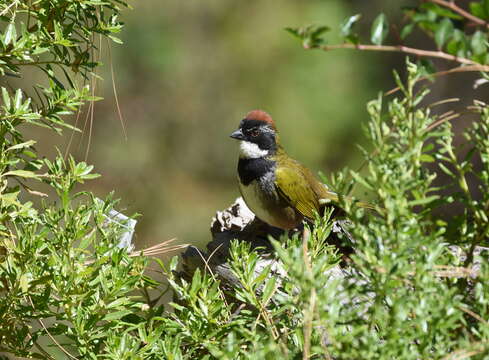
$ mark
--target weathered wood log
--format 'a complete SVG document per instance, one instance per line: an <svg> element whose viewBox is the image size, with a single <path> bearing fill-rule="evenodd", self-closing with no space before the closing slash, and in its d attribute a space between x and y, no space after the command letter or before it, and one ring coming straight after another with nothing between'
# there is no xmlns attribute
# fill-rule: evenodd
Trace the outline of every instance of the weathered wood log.
<svg viewBox="0 0 489 360"><path fill-rule="evenodd" d="M276 239L285 234L284 230L273 227L263 222L255 216L240 197L227 209L217 212L212 221L211 227L212 241L208 243L206 251L201 250L194 246L189 246L182 256L182 271L179 275L187 279L191 278L196 268L206 271L211 271L221 282L225 286L236 286L240 284L231 271L228 264L230 244L232 240L236 239L249 242L253 249L259 249L261 257L255 271L259 274L266 266L271 266L271 273L280 276L287 276L281 263L273 257L273 248L269 240L269 236ZM349 248L352 243L351 237L345 228L345 220L334 221L331 234L328 242L338 244L347 242ZM324 275L334 278L346 276L345 270L339 266L335 266ZM301 228L294 231L302 231Z"/></svg>

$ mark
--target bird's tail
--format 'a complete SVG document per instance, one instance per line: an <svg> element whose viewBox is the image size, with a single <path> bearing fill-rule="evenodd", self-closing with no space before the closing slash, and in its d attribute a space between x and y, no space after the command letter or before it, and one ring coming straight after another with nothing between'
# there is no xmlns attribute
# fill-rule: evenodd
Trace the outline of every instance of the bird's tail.
<svg viewBox="0 0 489 360"><path fill-rule="evenodd" d="M326 205L330 203L335 203L337 204L341 202L341 200L345 200L348 202L354 203L355 206L363 208L374 211L380 214L383 214L383 209L380 207L366 202L358 201L349 196L340 195L332 191L328 190L323 194L324 196L319 201L320 205Z"/></svg>

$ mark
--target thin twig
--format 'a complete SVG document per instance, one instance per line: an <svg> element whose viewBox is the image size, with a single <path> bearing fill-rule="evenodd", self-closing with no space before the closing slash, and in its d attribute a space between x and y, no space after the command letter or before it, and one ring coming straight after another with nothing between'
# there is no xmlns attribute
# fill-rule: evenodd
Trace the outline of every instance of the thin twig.
<svg viewBox="0 0 489 360"><path fill-rule="evenodd" d="M344 44L328 45L323 45L315 47L324 51L329 51L339 49L349 49L369 51L397 52L420 56L421 57L427 57L438 58L457 62L461 64L472 65L478 65L486 71L489 71L489 66L480 64L472 60L465 58L453 55L440 51L425 50L401 45L380 45L358 44L342 43Z"/></svg>
<svg viewBox="0 0 489 360"><path fill-rule="evenodd" d="M440 105L448 103L456 102L460 101L460 98L450 98L446 99L443 99L435 102L429 105L428 104L428 108L431 108Z"/></svg>
<svg viewBox="0 0 489 360"><path fill-rule="evenodd" d="M111 45L108 39L107 38L108 47L108 51L110 67L112 84L113 91L118 115L121 125L124 137L127 142L128 139L127 134L124 122L118 99L118 96L115 81L115 77L111 52Z"/></svg>
<svg viewBox="0 0 489 360"><path fill-rule="evenodd" d="M59 65L72 66L76 64L72 63L74 64L64 62L62 61L58 61L52 60L54 61L40 61L24 62L14 63L10 63L10 65L17 66L34 66L51 64L54 65Z"/></svg>
<svg viewBox="0 0 489 360"><path fill-rule="evenodd" d="M459 113L456 113L449 116L443 117L434 122L427 127L425 131L427 132L432 130L434 128L444 123L457 118L461 116L460 115Z"/></svg>
<svg viewBox="0 0 489 360"><path fill-rule="evenodd" d="M477 64L478 65L472 65L460 67L456 67L451 69L438 72L420 78L415 82L417 83L421 81L427 80L434 77L438 77L451 74L462 72L480 72L489 71L489 66ZM396 87L386 92L385 95L390 95L400 90L400 88Z"/></svg>
<svg viewBox="0 0 489 360"><path fill-rule="evenodd" d="M209 262L212 256L220 249L223 244L223 242L216 247L206 259L198 248L196 248L199 255L203 262L205 267L209 272L214 281L217 281L217 279L209 264ZM227 320L229 321L231 314L229 310L229 305L227 301L226 300L225 296L220 287L218 287L218 291L219 295L223 301L226 306L227 312Z"/></svg>
<svg viewBox="0 0 489 360"><path fill-rule="evenodd" d="M477 314L471 310L462 306L458 306L457 308L471 316L475 319L485 324L485 325L489 325L489 322L481 317L481 316Z"/></svg>
<svg viewBox="0 0 489 360"><path fill-rule="evenodd" d="M489 28L489 23L478 17L473 15L457 5L456 5L454 1L436 0L427 0L430 2L446 7L462 16L467 19L479 25L485 26L485 27Z"/></svg>
<svg viewBox="0 0 489 360"><path fill-rule="evenodd" d="M134 257L143 256L147 257L151 256L160 255L171 252L175 251L180 250L189 246L189 244L169 245L172 242L176 240L176 238L172 238L174 239L167 240L158 244L145 249L133 251L128 254L129 257ZM94 263L98 259L89 259L84 262L84 265L90 265Z"/></svg>
<svg viewBox="0 0 489 360"><path fill-rule="evenodd" d="M54 360L56 359L53 357L48 353L44 349L37 341L35 341L30 333L27 333L27 337L32 341L34 346L47 358L45 359ZM8 349L4 349L0 347L0 351L7 352L10 350Z"/></svg>
<svg viewBox="0 0 489 360"><path fill-rule="evenodd" d="M42 327L50 339L55 343L58 348L70 358L72 359L76 359L78 358L74 356L63 347L51 334L41 319L37 319L38 322ZM32 307L34 308L34 304L31 297L29 295L28 298L30 302Z"/></svg>
<svg viewBox="0 0 489 360"><path fill-rule="evenodd" d="M91 144L93 126L94 118L94 110L95 100L92 99L91 104L91 106L89 110L90 117L89 126L89 130L87 148L85 154L85 160L86 162L88 160L88 156ZM92 84L91 89L92 97L95 97L96 86L97 84L96 72L95 70L92 76L91 82ZM95 62L97 61L94 52L93 48L91 48L91 55ZM100 36L100 41L99 48L101 52L101 43L102 41ZM101 56L99 53L99 60ZM97 14L98 16L98 12L97 10ZM95 40L93 37L93 41Z"/></svg>
<svg viewBox="0 0 489 360"><path fill-rule="evenodd" d="M64 158L66 161L73 141L76 130L74 129L73 129L71 133L70 138L67 145L64 156ZM81 113L82 109L81 105L79 108L78 106L74 127L75 128L77 128Z"/></svg>

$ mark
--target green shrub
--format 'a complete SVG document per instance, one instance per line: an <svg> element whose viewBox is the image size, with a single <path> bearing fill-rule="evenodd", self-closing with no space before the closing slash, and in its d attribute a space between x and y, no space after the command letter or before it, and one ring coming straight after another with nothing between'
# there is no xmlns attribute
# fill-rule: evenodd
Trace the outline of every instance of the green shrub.
<svg viewBox="0 0 489 360"><path fill-rule="evenodd" d="M38 358L51 358L57 354L61 358L95 358L103 354L120 359L116 354L125 335L133 330L138 318L132 314L141 310L143 298L134 296L134 291L153 283L143 275L148 261L142 257L133 257L123 248L117 246L122 233L126 232L125 224L111 219L110 213L116 203L110 194L105 200L96 199L90 192L76 192L75 185L99 176L92 173L93 166L59 155L53 160L45 159L36 152L35 141L24 138L25 128L29 126L47 127L59 133L65 128L75 130L63 118L78 111L84 103L95 100L88 85L82 86L78 84L95 76L93 72L98 65L92 54L96 50L95 35L113 38L122 26L117 20L119 8L126 4L119 1L16 1L0 1L0 11L3 31L0 37L0 71L2 75L22 77L27 67L39 69L45 76L45 84L15 89L2 87L2 103L0 109L0 217L0 351ZM38 190L39 181L49 185L49 197Z"/></svg>
<svg viewBox="0 0 489 360"><path fill-rule="evenodd" d="M77 88L74 73L90 78L95 67L93 34L110 37L121 28L117 18L121 1L52 1L0 3L1 20L6 24L1 37L1 73L20 74L25 66L37 66L47 77L49 84L37 87L38 101L27 95L28 91L2 88L0 167L0 216L0 351L40 358L179 359L213 358L226 359L312 358L341 359L483 359L489 355L489 269L486 252L480 248L488 243L489 171L489 107L478 100L469 108L478 118L465 134L467 153L461 154L453 144L454 136L450 123L456 113L438 115L433 111L444 100L431 104L425 99L429 89L419 86L425 80L440 76L427 61L407 61L406 80L394 73L398 88L393 95L381 95L367 106L370 118L364 129L371 147L364 151L367 167L365 172L344 171L332 177L331 187L346 194L357 183L371 193L382 215L371 215L349 203L343 203L351 223L354 252L340 268L341 253L326 241L333 227L328 214L303 234L272 241L280 273L270 266L258 271L263 255L244 242L232 242L228 266L240 286L224 286L209 269L197 270L189 281L178 276L176 257L168 267L156 261L165 270L175 301L162 308L147 296L147 288L161 289L162 284L144 275L149 263L145 257L133 256L117 246L125 225L107 220L116 202L110 197L100 201L88 192L76 192L76 184L94 178L91 166L70 158L40 159L32 141L23 138L22 127L27 124L49 127L59 132L66 125L62 116L77 111L84 102L94 100L88 87ZM439 0L422 2L419 7L406 9L408 21L400 32L404 39L416 28L432 37L435 51L397 45L382 45L390 39L387 18L382 14L373 21L368 45L360 42L362 37L351 30L360 16L348 18L340 29L346 43L331 46L325 43L326 26L288 30L302 39L305 48L391 51L452 60L464 65L448 72L487 71L487 0L471 3L469 16L453 3ZM42 194L35 190L36 182L46 182L56 195L34 203L24 199ZM458 205L459 215L443 216L443 208ZM477 178L477 188L468 186L468 178ZM434 182L443 173L445 177L443 187Z"/></svg>

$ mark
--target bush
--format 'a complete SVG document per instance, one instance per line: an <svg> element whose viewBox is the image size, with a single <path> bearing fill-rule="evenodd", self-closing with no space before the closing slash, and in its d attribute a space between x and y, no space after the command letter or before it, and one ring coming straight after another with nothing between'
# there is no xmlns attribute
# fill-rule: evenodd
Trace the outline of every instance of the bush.
<svg viewBox="0 0 489 360"><path fill-rule="evenodd" d="M453 144L454 136L449 121L461 115L453 111L436 116L436 106L454 100L441 100L429 104L426 99L429 89L418 84L454 72L479 71L483 79L487 70L487 15L478 18L487 1L471 4L471 15L451 2L433 1L406 10L408 21L401 30L404 39L416 28L434 39L436 50L426 50L400 45L382 45L389 37L389 28L385 14L379 15L372 24L369 44L360 44L360 36L351 29L360 16L356 15L346 20L341 28L345 43L330 46L324 38L327 26L311 26L288 30L300 39L306 49L332 50L339 48L408 53L422 58L416 63L407 60L407 80L394 73L398 88L368 104L370 119L364 130L373 149L364 151L368 171L364 174L346 170L333 177L331 187L346 194L356 182L375 195L382 216L372 216L344 201L351 224L354 251L341 276L332 275L332 266L339 261L337 253L325 244L331 225L328 217L319 220L311 230L312 234L303 244L299 236L273 242L277 259L287 274L278 279L268 266L265 271L258 271L259 255L248 246L237 242L231 247L230 269L239 281L239 287L220 292L212 273L204 274L197 270L191 282L171 282L178 299L182 299L186 305L174 304L175 312L166 325L168 341L176 338L184 357L209 357L223 359L254 358L414 359L429 358L452 359L485 358L489 352L488 339L488 282L487 246L488 180L487 154L488 148L489 112L486 104L476 100L468 109L479 117L465 134L467 153L461 154ZM434 65L424 57L454 60L465 66L436 73ZM446 209L454 205L461 209L458 215L445 215ZM477 178L477 187L469 187L467 178ZM444 174L443 185L435 184L435 180ZM480 169L473 166L476 161L481 161Z"/></svg>
<svg viewBox="0 0 489 360"><path fill-rule="evenodd" d="M467 153L462 155L453 144L454 135L449 121L459 114L435 115L436 106L448 101L426 102L427 88L419 86L422 81L453 72L487 71L487 0L471 3L469 14L454 3L441 0L422 2L419 7L406 9L407 21L400 33L405 39L415 28L433 38L435 50L419 49L402 44L384 45L390 31L385 14L373 20L369 44L363 44L352 28L360 16L349 17L340 28L346 43L328 46L323 39L327 26L289 29L309 49L331 50L338 48L401 52L421 57L420 61L407 60L406 80L395 74L398 89L367 104L370 120L364 128L372 149L364 150L367 172L344 171L331 178L331 186L343 194L351 191L353 184L361 184L372 194L381 214L377 217L343 200L351 225L354 252L340 269L341 253L326 241L333 227L329 214L317 220L307 236L297 235L272 241L275 258L284 271L278 275L270 266L258 271L263 254L244 242L233 241L227 266L240 285L227 287L207 268L196 270L190 280L177 276L177 257L167 267L159 261L176 299L164 309L148 297L147 288L162 289L160 282L143 275L149 263L145 257L132 255L118 245L125 224L107 220L116 202L110 196L100 201L88 192L75 192L76 184L94 178L91 166L59 155L53 160L39 159L32 140L23 139L22 126L26 124L51 127L56 132L67 126L62 117L77 110L85 102L94 100L88 87L77 88L73 73L89 78L97 65L92 56L94 34L111 37L122 26L117 21L120 1L53 1L1 4L0 12L6 25L1 38L1 72L20 75L24 66L35 66L47 76L48 85L37 87L38 101L27 95L27 91L2 89L0 168L1 189L0 262L0 350L22 356L53 359L56 355L51 344L62 358L167 359L217 358L221 359L306 358L349 359L446 359L485 358L489 353L489 271L486 252L482 248L488 240L489 174L489 107L478 100L468 109L479 117L465 133ZM43 194L34 189L35 181L45 182L57 195L35 204L23 199ZM437 74L425 56L451 60L463 65ZM443 216L443 210L455 204L461 209L458 215ZM468 186L468 177L477 178L477 188ZM434 182L441 173L445 174L443 187Z"/></svg>
<svg viewBox="0 0 489 360"><path fill-rule="evenodd" d="M263 271L259 270L259 254L245 243L236 242L232 244L229 266L240 285L236 288L221 292L212 272L203 275L198 270L191 281L180 284L169 274L176 296L186 305L174 304L175 313L167 321L165 333L169 341L176 338L183 354L191 358L207 356L220 359L299 358L367 359L482 358L487 354L488 318L488 252L479 246L487 244L487 223L484 219L487 209L486 195L479 199L474 198L465 181L469 173L478 176L482 190L488 186L485 167L480 171L473 170L468 159L459 161L452 146L453 134L449 123L431 114L430 104L422 105L428 91L414 87L426 71L408 61L408 78L406 84L398 82L401 94L383 106L383 96L367 104L371 119L365 130L374 150L365 153L368 163L368 172L364 176L352 171L353 178L376 195L382 216L374 216L347 203L342 204L349 212L354 251L340 277L331 270L340 261L339 254L330 246L326 245L332 224L328 217L318 219L305 243L300 236L273 242L277 260L287 275L273 273L270 265ZM466 134L471 150L470 157L486 157L489 113L485 104L479 103L473 108L481 117ZM433 184L437 174L425 166L436 161L453 179L446 187L452 193L442 196ZM456 201L464 206L464 213L449 223L435 215L435 209ZM339 176L332 183L338 188L348 188L345 177Z"/></svg>
<svg viewBox="0 0 489 360"><path fill-rule="evenodd" d="M117 20L120 7L126 4L119 1L76 1L54 0L37 2L9 1L0 3L1 19L4 25L0 41L0 72L5 75L22 77L27 67L39 69L45 76L45 83L31 88L8 89L2 86L2 105L0 111L0 215L0 351L37 358L51 358L58 352L62 358L95 358L103 354L115 358L121 341L134 326L128 319L143 306L142 297L134 297L134 291L153 283L143 275L147 264L145 257L131 257L126 249L118 246L122 232L127 232L124 223L112 219L111 212L117 202L110 195L104 200L97 199L89 192L76 192L75 186L98 176L92 173L93 166L59 154L54 160L43 159L35 150L35 141L23 138L26 126L39 126L49 128L58 133L65 129L77 130L63 120L66 116L78 111L85 102L95 101L89 86L77 86L78 83L92 79L98 63L94 62L95 34L117 40L114 36L122 26ZM49 195L37 190L39 182L47 183ZM56 346L56 350L46 348L45 343Z"/></svg>

